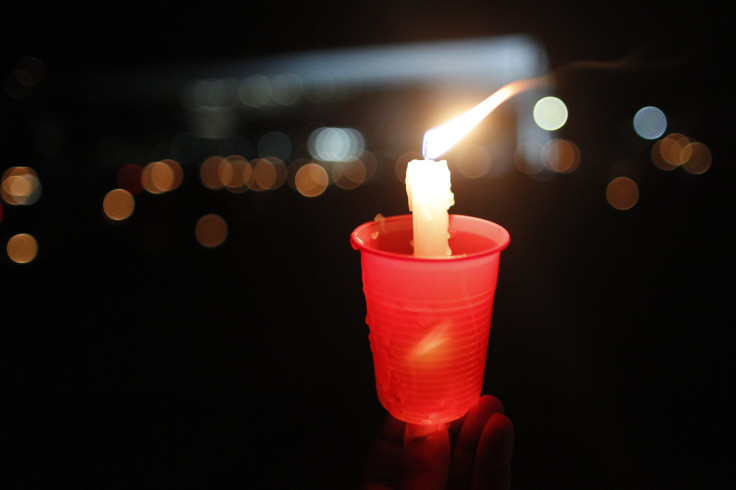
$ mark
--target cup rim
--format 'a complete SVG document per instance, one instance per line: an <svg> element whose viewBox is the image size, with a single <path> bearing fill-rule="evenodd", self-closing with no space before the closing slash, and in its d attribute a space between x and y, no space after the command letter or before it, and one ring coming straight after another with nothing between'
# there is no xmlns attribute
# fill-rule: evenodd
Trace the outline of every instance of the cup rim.
<svg viewBox="0 0 736 490"><path fill-rule="evenodd" d="M505 228L494 222L477 217L455 214L449 214L449 229L452 230L453 225L472 222L480 222L485 226L494 229L500 239L496 245L485 250L468 254L444 256L440 257L416 257L412 255L397 253L378 249L361 239L360 234L365 232L368 227L376 226L379 222L375 220L364 223L356 228L350 235L351 246L356 250L394 259L438 262L470 260L499 253L505 249L510 243L510 234ZM397 221L412 220L412 214L403 214L383 218L384 226Z"/></svg>

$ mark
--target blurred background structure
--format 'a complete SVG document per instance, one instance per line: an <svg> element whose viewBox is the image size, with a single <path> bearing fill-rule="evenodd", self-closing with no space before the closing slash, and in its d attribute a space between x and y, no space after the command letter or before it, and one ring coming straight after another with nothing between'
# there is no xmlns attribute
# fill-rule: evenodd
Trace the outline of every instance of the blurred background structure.
<svg viewBox="0 0 736 490"><path fill-rule="evenodd" d="M513 488L734 488L731 388L734 370L731 309L733 199L734 81L727 59L734 40L717 11L685 2L638 6L507 2L399 2L337 5L196 2L188 6L94 5L83 10L55 4L8 7L3 19L2 92L0 96L0 273L3 281L0 314L5 416L2 430L8 451L9 488L39 488L67 480L93 488L308 488L351 488L384 413L376 399L357 252L348 245L351 230L376 216L408 213L402 174L408 161L419 156L424 131L470 108L506 83L552 72L554 83L506 101L446 156L453 174L454 212L489 219L507 227L513 240L502 256L484 391L501 397L516 428Z"/></svg>

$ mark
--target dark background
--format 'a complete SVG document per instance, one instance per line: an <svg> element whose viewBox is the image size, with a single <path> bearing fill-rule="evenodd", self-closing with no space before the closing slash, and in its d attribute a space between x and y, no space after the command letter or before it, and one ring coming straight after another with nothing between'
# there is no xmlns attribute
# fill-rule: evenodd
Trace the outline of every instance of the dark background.
<svg viewBox="0 0 736 490"><path fill-rule="evenodd" d="M238 195L205 190L197 181L198 161L186 163L183 187L163 196L139 195L132 219L114 226L99 209L120 165L169 157L167 145L188 123L176 93L155 97L134 91L130 77L156 84L164 73L202 77L202 67L295 51L520 34L531 34L546 48L553 68L572 61L638 60L623 70L590 70L560 75L558 91L572 114L561 133L579 146L583 160L577 172L540 181L515 170L498 177L453 182L455 212L494 220L510 230L512 243L502 256L484 391L500 396L517 429L512 488L733 488L731 296L732 150L734 130L733 80L728 67L734 41L719 11L688 3L620 4L505 2L396 2L359 5L197 2L153 7L126 3L75 8L61 2L3 7L3 77L25 56L39 57L47 71L41 84L20 100L3 93L0 107L0 166L30 165L39 172L44 194L32 207L3 206L2 239L27 231L39 239L39 257L24 266L3 258L1 317L4 400L3 445L14 455L6 462L12 488L58 487L65 478L88 488L351 488L384 412L375 397L358 256L348 245L350 231L379 212L388 215L406 213L404 185L392 176L390 156L379 157L377 177L354 191L330 187L324 195L308 200L290 188ZM398 113L415 113L416 140L406 141L406 151L420 149L424 100L421 89L366 93L312 117L296 112L279 119L295 128L318 124L359 127L369 136ZM633 113L644 105L658 105L668 114L669 129L706 143L713 153L713 167L703 175L656 170L649 158L651 143L634 140L626 131ZM230 223L228 241L212 251L197 245L192 232L197 217L210 212L220 213ZM617 174L636 178L642 196L632 210L620 212L605 203L604 187ZM49 122L59 129L61 143L52 154L38 152L36 130ZM216 152L221 141L203 142L202 155ZM245 136L265 130L264 123L241 127ZM119 142L112 156L103 152L111 138ZM378 136L366 146L381 146Z"/></svg>

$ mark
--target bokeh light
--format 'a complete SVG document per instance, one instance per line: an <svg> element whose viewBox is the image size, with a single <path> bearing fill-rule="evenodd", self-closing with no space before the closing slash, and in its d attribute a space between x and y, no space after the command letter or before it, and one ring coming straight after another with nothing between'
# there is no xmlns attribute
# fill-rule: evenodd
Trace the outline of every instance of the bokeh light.
<svg viewBox="0 0 736 490"><path fill-rule="evenodd" d="M251 161L250 163L252 170L247 184L249 188L256 191L271 190L279 188L286 180L288 172L284 163L279 159L275 157L258 158Z"/></svg>
<svg viewBox="0 0 736 490"><path fill-rule="evenodd" d="M349 162L335 162L331 170L331 175L332 179L338 187L348 190L355 189L365 182L367 174L366 166L360 158Z"/></svg>
<svg viewBox="0 0 736 490"><path fill-rule="evenodd" d="M550 131L556 130L560 128L566 123L568 116L568 111L566 106L562 100L556 97L549 96L541 99L535 104L533 111L533 116L536 123L540 128Z"/></svg>
<svg viewBox="0 0 736 490"><path fill-rule="evenodd" d="M245 106L255 108L263 107L270 102L273 91L269 79L262 75L251 75L243 79L239 86L238 93L240 100Z"/></svg>
<svg viewBox="0 0 736 490"><path fill-rule="evenodd" d="M710 168L712 161L712 155L708 146L700 142L695 141L690 143L685 147L683 152L687 155L687 160L682 164L682 168L689 173L697 175L705 172Z"/></svg>
<svg viewBox="0 0 736 490"><path fill-rule="evenodd" d="M271 98L276 104L284 106L293 106L301 99L303 91L302 82L298 76L292 73L286 73L277 75L271 78L270 82L272 90Z"/></svg>
<svg viewBox="0 0 736 490"><path fill-rule="evenodd" d="M216 214L206 214L198 219L195 226L195 236L197 241L203 246L209 248L214 248L219 246L226 240L228 233L228 226L225 220L220 216Z"/></svg>
<svg viewBox="0 0 736 490"><path fill-rule="evenodd" d="M116 181L118 188L124 189L128 191L132 194L138 194L143 191L143 186L141 178L143 170L143 168L139 165L131 163L122 166L118 171L116 177Z"/></svg>
<svg viewBox="0 0 736 490"><path fill-rule="evenodd" d="M325 168L321 164L313 163L307 163L299 167L295 174L294 183L296 190L305 197L316 197L324 193L329 183L329 176Z"/></svg>
<svg viewBox="0 0 736 490"><path fill-rule="evenodd" d="M636 132L639 136L645 139L652 140L659 138L664 134L667 126L667 120L663 111L656 107L648 106L640 109L635 115L633 119L633 125Z"/></svg>
<svg viewBox="0 0 736 490"><path fill-rule="evenodd" d="M259 140L257 145L259 157L268 157L272 156L284 161L288 160L291 154L292 148L292 144L290 139L285 133L278 131L272 131L264 134Z"/></svg>
<svg viewBox="0 0 736 490"><path fill-rule="evenodd" d="M344 162L358 159L363 152L365 144L364 139L361 133L355 129L349 128L322 127L317 129L311 133L308 139L308 150L311 156L318 160L329 162Z"/></svg>
<svg viewBox="0 0 736 490"><path fill-rule="evenodd" d="M554 139L547 142L542 148L542 161L545 167L557 173L568 174L574 171L579 167L581 159L579 148L574 142L564 139Z"/></svg>
<svg viewBox="0 0 736 490"><path fill-rule="evenodd" d="M672 170L678 167L687 161L691 147L689 146L691 142L689 138L679 133L672 133L654 143L651 152L652 163L658 168L662 170Z"/></svg>
<svg viewBox="0 0 736 490"><path fill-rule="evenodd" d="M171 191L177 188L181 184L183 177L183 171L180 165L176 161L169 159L165 159L160 161L151 162L144 167L141 173L141 183L143 188L148 192L154 194L159 194Z"/></svg>
<svg viewBox="0 0 736 490"><path fill-rule="evenodd" d="M248 184L252 177L253 168L246 158L241 155L231 155L220 160L218 167L218 175L219 179L226 189L233 193L241 193L247 191L249 187Z"/></svg>
<svg viewBox="0 0 736 490"><path fill-rule="evenodd" d="M492 164L492 159L491 154L488 149L483 146L475 144L465 144L458 148L455 155L448 164L451 165L451 171L459 173L462 176L469 179L476 179L485 176L490 172Z"/></svg>
<svg viewBox="0 0 736 490"><path fill-rule="evenodd" d="M217 190L222 189L224 185L220 178L219 171L220 165L223 159L223 157L219 155L213 155L204 160L200 167L200 173L199 171L200 180L204 187L211 190Z"/></svg>
<svg viewBox="0 0 736 490"><path fill-rule="evenodd" d="M36 258L38 250L38 245L36 240L32 235L25 233L21 233L11 237L7 243L6 249L9 259L16 263L23 264L31 262Z"/></svg>
<svg viewBox="0 0 736 490"><path fill-rule="evenodd" d="M638 202L639 196L639 189L637 184L631 178L625 177L617 177L610 181L606 189L606 198L609 204L614 208L620 210L626 210L630 209Z"/></svg>
<svg viewBox="0 0 736 490"><path fill-rule="evenodd" d="M103 211L106 217L115 221L120 221L128 219L133 213L135 206L135 200L131 192L125 189L118 188L108 192L103 200Z"/></svg>
<svg viewBox="0 0 736 490"><path fill-rule="evenodd" d="M542 159L542 151L543 147L539 142L530 140L520 143L515 150L514 155L514 163L518 170L528 175L533 175L538 174L544 170L544 163Z"/></svg>
<svg viewBox="0 0 736 490"><path fill-rule="evenodd" d="M35 170L30 167L24 166L14 166L5 170L2 176L2 181L0 185L0 195L5 202L12 205L31 205L39 200L41 193L41 183Z"/></svg>

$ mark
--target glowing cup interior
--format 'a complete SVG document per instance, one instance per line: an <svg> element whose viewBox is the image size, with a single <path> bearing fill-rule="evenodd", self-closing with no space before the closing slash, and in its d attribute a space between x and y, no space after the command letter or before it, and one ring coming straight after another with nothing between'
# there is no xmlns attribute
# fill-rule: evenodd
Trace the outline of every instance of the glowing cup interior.
<svg viewBox="0 0 736 490"><path fill-rule="evenodd" d="M447 422L460 418L478 400L482 389L494 294L496 288L500 253L509 244L510 236L503 227L482 219L451 214L449 223L451 256L434 258L419 258L412 256L412 215L395 216L363 224L351 233L351 243L361 254L363 286L366 302L370 344L373 355L377 392L380 403L397 419L416 424L431 424Z"/></svg>

